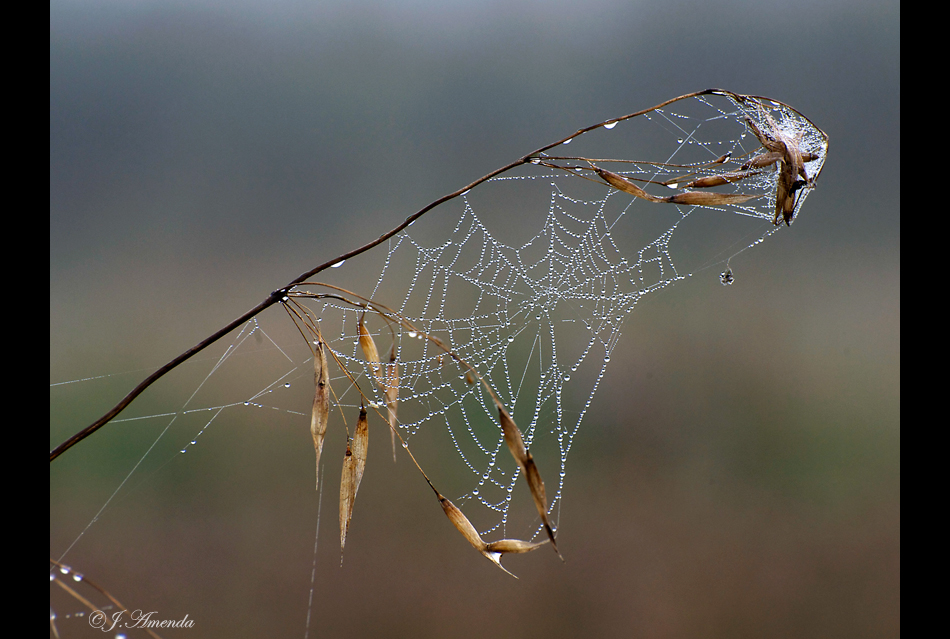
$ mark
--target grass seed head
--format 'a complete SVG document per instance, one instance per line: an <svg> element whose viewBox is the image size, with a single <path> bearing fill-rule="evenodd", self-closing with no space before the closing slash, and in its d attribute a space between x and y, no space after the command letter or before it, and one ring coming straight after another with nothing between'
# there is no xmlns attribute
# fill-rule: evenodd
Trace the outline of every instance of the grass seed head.
<svg viewBox="0 0 950 639"><path fill-rule="evenodd" d="M365 469L368 447L368 422L365 408L361 407L360 414L353 439L348 442L342 469L340 492L340 507L341 553L344 547L349 525L352 518L357 492Z"/></svg>
<svg viewBox="0 0 950 639"><path fill-rule="evenodd" d="M319 465L328 421L330 405L329 400L330 388L326 357L322 338L317 341L314 361L315 392L312 410L311 431L314 444L316 460L316 485L319 489Z"/></svg>

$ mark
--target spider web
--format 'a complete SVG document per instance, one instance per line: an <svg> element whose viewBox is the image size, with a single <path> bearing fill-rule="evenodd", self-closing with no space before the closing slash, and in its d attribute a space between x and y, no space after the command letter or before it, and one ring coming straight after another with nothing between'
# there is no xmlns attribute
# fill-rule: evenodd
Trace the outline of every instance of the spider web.
<svg viewBox="0 0 950 639"><path fill-rule="evenodd" d="M332 363L331 385L336 394L329 429L339 428L339 412L354 419L363 394L372 399L373 465L385 459L386 398L359 346L359 320L374 337L386 368L391 354L399 369L397 430L412 451L439 449L440 454L419 460L440 491L460 506L484 536L534 538L542 529L519 469L507 449L492 399L461 365L427 337L436 338L489 382L518 425L547 485L549 514L555 527L562 502L569 455L620 338L625 319L642 300L674 283L714 268L724 285L733 281L729 260L782 228L774 225L779 165L744 170L751 159L765 152L749 121L761 132L799 142L809 179L819 174L828 148L825 136L792 108L764 100L737 101L724 94L685 99L638 116L602 124L540 154L530 163L488 181L425 216L372 251L324 273L319 277L392 309L405 323L393 322L331 297L317 285L299 286L293 293L318 296L293 298L309 307L329 348L353 379ZM307 399L283 400L277 397L284 388L312 386L310 350L264 329L255 318L243 328L205 378L191 388L179 411L114 420L171 420L158 436L160 441L175 420L196 419L174 433L165 453L191 451L206 432L220 426L233 411L272 407L301 425L309 419ZM737 203L698 205L650 202L606 185L593 170L594 165L618 173L656 197L683 192L684 182L727 174L743 177L703 191L757 196ZM276 353L276 363L248 365L240 357L255 350ZM813 182L798 188L792 218L796 218ZM227 367L249 369L243 376L214 384ZM85 529L92 525L126 483L128 476ZM324 454L324 466L339 457ZM157 440L144 455L155 455Z"/></svg>
<svg viewBox="0 0 950 639"><path fill-rule="evenodd" d="M353 290L394 310L413 327L371 318L361 308L326 298L309 304L332 350L349 371L362 373L356 381L384 416L387 401L358 344L360 317L384 353L399 363L399 432L406 445L434 430L447 433L468 479L438 477L457 488L453 496L485 534L508 535L520 470L507 451L492 399L468 372L426 337L435 337L488 380L519 425L548 485L550 515L560 509L569 453L621 335L624 319L642 299L705 268L726 264L720 280L727 285L734 279L727 259L773 234L778 165L747 173L742 180L722 185L718 192L761 195L738 204L704 206L649 203L592 179L591 160L666 195L687 180L742 170L742 164L764 149L746 122L753 121L759 130L801 141L809 177L819 173L826 148L825 137L794 111L771 101L738 102L716 95L693 99L626 121L609 123L544 153L520 172L496 178L463 195L457 213L432 220L424 218L388 241L377 279ZM352 413L361 401L350 382L340 374L331 384L346 388L337 400ZM795 205L796 216L811 184L802 188ZM654 161L640 161L630 153L635 150ZM366 270L363 262L344 266ZM535 513L535 536L542 529ZM529 228L540 219L540 232Z"/></svg>

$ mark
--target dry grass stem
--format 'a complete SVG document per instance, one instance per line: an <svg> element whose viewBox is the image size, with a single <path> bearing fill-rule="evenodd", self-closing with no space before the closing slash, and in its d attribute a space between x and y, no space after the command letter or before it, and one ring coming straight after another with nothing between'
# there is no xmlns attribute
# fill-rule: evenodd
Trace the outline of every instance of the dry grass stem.
<svg viewBox="0 0 950 639"><path fill-rule="evenodd" d="M103 609L96 606L86 598L81 595L61 579L57 578L52 580L72 597L88 608L92 612ZM99 592L111 602L115 610L123 610L127 608L111 594L86 576L81 576L81 582ZM66 574L73 571L67 566L51 558L50 559L50 564L58 568L61 573ZM162 639L159 635L149 628L144 628L145 633L154 639ZM52 630L58 637L58 631L52 618L50 620Z"/></svg>

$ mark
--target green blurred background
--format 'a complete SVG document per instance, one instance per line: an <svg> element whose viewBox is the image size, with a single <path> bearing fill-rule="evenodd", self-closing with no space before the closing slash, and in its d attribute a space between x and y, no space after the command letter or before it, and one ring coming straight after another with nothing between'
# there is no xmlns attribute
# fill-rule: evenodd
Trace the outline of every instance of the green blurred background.
<svg viewBox="0 0 950 639"><path fill-rule="evenodd" d="M449 524L408 463L373 465L364 479L343 568L339 567L334 497L325 495L309 636L387 636L886 637L900 633L900 5L896 2L289 2L132 2L75 0L50 5L50 383L50 447L100 415L145 375L306 269L384 232L424 204L574 129L710 86L772 97L797 108L830 135L830 153L820 180L793 227L733 261L737 284L723 288L714 273L669 288L633 312L570 458L558 539L566 564L545 550L505 561L522 579L513 581L471 550ZM307 418L272 420L249 415L211 427L187 457L157 449L64 558L130 606L196 620L196 627L166 636L304 636L317 510ZM50 556L59 557L82 532L164 426L153 421L109 426L50 465ZM211 365L205 360L146 393L132 409L142 416L180 406ZM50 586L63 636L101 636L82 620L62 618L82 608ZM196 431L187 426L167 446L179 446ZM271 330L287 330L287 322L272 310ZM296 406L305 413L309 402L301 384ZM110 374L106 379L62 385L65 381ZM334 455L326 476L340 472Z"/></svg>

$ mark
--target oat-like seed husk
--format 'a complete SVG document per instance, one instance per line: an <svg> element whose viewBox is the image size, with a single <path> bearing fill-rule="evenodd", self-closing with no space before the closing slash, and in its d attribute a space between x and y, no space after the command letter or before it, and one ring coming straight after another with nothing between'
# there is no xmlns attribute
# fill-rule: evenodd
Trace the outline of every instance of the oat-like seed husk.
<svg viewBox="0 0 950 639"><path fill-rule="evenodd" d="M319 467L328 420L329 412L329 402L330 388L326 357L322 338L318 338L314 358L315 392L312 410L311 429L315 449L316 463L316 486L319 490L319 478L320 474Z"/></svg>
<svg viewBox="0 0 950 639"><path fill-rule="evenodd" d="M342 470L340 493L340 518L341 540L341 554L345 545L346 537L353 512L356 497L366 464L368 445L368 422L365 408L361 407L360 414L353 439L348 443Z"/></svg>
<svg viewBox="0 0 950 639"><path fill-rule="evenodd" d="M397 418L399 383L399 366L396 356L394 343L390 353L390 361L386 371L387 380L384 390L387 406L391 436L393 455L393 461L396 462L396 428L398 423Z"/></svg>
<svg viewBox="0 0 950 639"><path fill-rule="evenodd" d="M530 552L545 544L547 540L537 543L511 539L504 539L486 544L466 516L448 499L438 493L436 494L445 513L452 523L472 546L503 571L516 578L518 577L510 572L500 562L501 557L505 554L511 553L515 554Z"/></svg>
<svg viewBox="0 0 950 639"><path fill-rule="evenodd" d="M627 193L654 203L670 203L688 205L713 206L718 205L739 204L762 195L730 194L699 192L686 192L667 197L659 197L651 195L632 182L620 175L600 168L595 168L596 172L611 186Z"/></svg>
<svg viewBox="0 0 950 639"><path fill-rule="evenodd" d="M709 192L698 192L692 191L677 194L663 199L663 200L671 203L689 205L711 206L735 204L740 204L752 199L760 197L762 195L748 194L729 194Z"/></svg>
<svg viewBox="0 0 950 639"><path fill-rule="evenodd" d="M380 386L384 386L384 381L382 377L380 359L373 337L366 328L362 316L358 323L359 337L359 342L365 358L369 362L372 373L377 382Z"/></svg>
<svg viewBox="0 0 950 639"><path fill-rule="evenodd" d="M597 174L611 186L617 189L640 198L653 202L663 202L664 198L657 197L649 194L638 186L622 176L613 172L598 167L594 167Z"/></svg>
<svg viewBox="0 0 950 639"><path fill-rule="evenodd" d="M543 481L531 454L526 449L521 432L504 407L496 400L502 429L505 441L512 455L523 471L533 498L549 539L556 553L560 556L552 527L548 518L545 489Z"/></svg>

